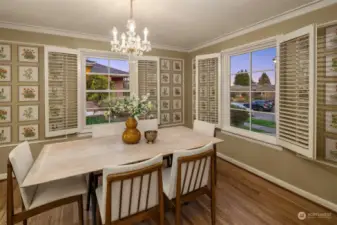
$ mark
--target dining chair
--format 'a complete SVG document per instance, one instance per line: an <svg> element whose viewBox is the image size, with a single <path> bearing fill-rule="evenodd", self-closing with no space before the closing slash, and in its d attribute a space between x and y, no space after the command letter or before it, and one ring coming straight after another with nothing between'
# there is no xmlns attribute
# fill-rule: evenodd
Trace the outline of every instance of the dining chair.
<svg viewBox="0 0 337 225"><path fill-rule="evenodd" d="M116 123L104 124L96 125L92 126L92 136L93 138L97 138L116 135L122 135L122 134L125 129L125 122L114 122ZM102 177L102 171L98 171L96 172L89 173L88 181L88 185L87 190L88 188L87 195L86 210L89 211L90 206L90 202L91 196L98 185L98 180L101 175Z"/></svg>
<svg viewBox="0 0 337 225"><path fill-rule="evenodd" d="M139 120L138 123L137 129L141 132L142 136L144 136L144 132L150 130L158 130L158 120L156 119L149 119L145 120Z"/></svg>
<svg viewBox="0 0 337 225"><path fill-rule="evenodd" d="M161 154L151 159L138 163L129 165L109 167L109 166L103 168L103 184L96 189L96 199L100 216L99 223L107 225L114 225L131 224L159 216L159 225L164 225L164 202L162 178L162 164L163 158Z"/></svg>
<svg viewBox="0 0 337 225"><path fill-rule="evenodd" d="M28 142L24 142L20 144L10 152L7 167L7 224L12 225L22 221L24 225L27 225L27 219L41 213L60 206L71 203L77 203L78 205L79 224L84 225L83 214L83 202L82 195L86 193L86 184L83 176L69 178L53 182L26 187L22 187L22 184L34 161L30 149ZM14 174L18 184L21 196L22 204L22 211L15 213L14 210L14 193L13 174Z"/></svg>
<svg viewBox="0 0 337 225"><path fill-rule="evenodd" d="M213 124L203 121L198 120L194 120L193 127L193 131L205 135L205 136L214 137L216 136L216 132L215 128L216 128L215 124ZM215 143L213 147L214 149L215 159L214 163L215 171L215 184L217 184L217 150L216 145Z"/></svg>
<svg viewBox="0 0 337 225"><path fill-rule="evenodd" d="M171 168L167 168L163 170L163 189L167 200L171 207L171 208L175 208L175 224L180 225L181 221L181 205L195 199L200 196L205 194L209 196L211 200L211 217L212 225L216 224L215 223L215 180L214 163L215 159L214 154L213 144L212 142L198 149L182 151L175 151L173 155L173 163ZM211 181L208 187L209 176L211 176Z"/></svg>

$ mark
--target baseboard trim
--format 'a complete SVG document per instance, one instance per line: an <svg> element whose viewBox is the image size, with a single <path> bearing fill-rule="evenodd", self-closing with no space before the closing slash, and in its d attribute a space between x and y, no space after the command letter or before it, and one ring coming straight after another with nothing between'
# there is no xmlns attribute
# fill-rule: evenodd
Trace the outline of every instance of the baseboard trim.
<svg viewBox="0 0 337 225"><path fill-rule="evenodd" d="M279 179L259 170L248 165L238 161L221 153L217 152L217 156L222 159L231 163L248 171L269 181L277 185L301 196L320 205L329 209L335 212L337 212L337 205L329 201L308 192Z"/></svg>
<svg viewBox="0 0 337 225"><path fill-rule="evenodd" d="M0 181L8 179L7 178L7 174L6 173L2 173L1 175L0 173Z"/></svg>

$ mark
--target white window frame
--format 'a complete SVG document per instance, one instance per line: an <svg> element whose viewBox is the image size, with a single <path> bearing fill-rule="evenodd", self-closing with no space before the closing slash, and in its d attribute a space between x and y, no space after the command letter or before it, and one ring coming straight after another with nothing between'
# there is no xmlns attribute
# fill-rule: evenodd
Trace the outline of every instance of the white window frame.
<svg viewBox="0 0 337 225"><path fill-rule="evenodd" d="M249 138L264 142L270 144L275 145L277 144L278 118L278 102L277 100L278 92L277 83L275 86L275 110L276 132L276 136L267 135L234 127L230 125L230 70L230 58L231 56L244 54L268 48L276 47L278 56L277 37L272 37L244 45L228 49L222 51L223 65L222 81L224 85L222 87L223 98L222 101L222 118L223 123L222 126L222 130L227 132L232 133ZM277 69L275 69L275 81L277 81L278 73Z"/></svg>
<svg viewBox="0 0 337 225"><path fill-rule="evenodd" d="M111 60L115 59L116 60L128 60L129 62L129 74L130 78L129 82L130 88L129 90L116 90L116 92L123 92L138 93L138 82L136 74L137 74L137 65L136 61L129 60L129 56L126 56L110 52L104 51L99 51L84 49L80 49L81 70L82 72L79 77L79 91L80 95L79 100L79 106L80 114L79 112L80 121L79 125L81 133L85 133L90 132L93 125L86 125L86 67L86 58L99 58ZM112 91L106 91L102 90L102 93L107 92L107 93ZM96 124L99 125L101 124Z"/></svg>

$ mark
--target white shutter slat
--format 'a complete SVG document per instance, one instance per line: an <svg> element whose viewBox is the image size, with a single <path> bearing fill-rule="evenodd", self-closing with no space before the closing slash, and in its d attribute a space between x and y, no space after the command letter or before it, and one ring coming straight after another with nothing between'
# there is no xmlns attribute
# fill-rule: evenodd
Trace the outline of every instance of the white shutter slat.
<svg viewBox="0 0 337 225"><path fill-rule="evenodd" d="M146 57L141 58L143 59L138 60L138 91L140 96L145 95L150 92L150 95L149 100L153 103L154 107L145 117L148 119L155 118L159 119L159 99L158 101L159 95L158 81L159 75L159 59L146 59Z"/></svg>
<svg viewBox="0 0 337 225"><path fill-rule="evenodd" d="M46 137L51 137L65 135L75 133L79 131L78 95L79 56L76 50L52 47L45 47L45 62L46 68L45 70L46 74L45 78L46 88L45 110L46 118Z"/></svg>
<svg viewBox="0 0 337 225"><path fill-rule="evenodd" d="M205 121L214 124L216 124L219 128L220 124L220 93L221 91L219 87L220 83L220 68L221 70L220 61L220 54L212 54L210 55L204 55L196 57L196 106L196 119L198 120Z"/></svg>
<svg viewBox="0 0 337 225"><path fill-rule="evenodd" d="M278 123L279 121L277 135L279 144L284 147L310 158L314 158L314 90L314 62L313 58L314 52L314 26L309 26L283 36L279 39L278 72Z"/></svg>

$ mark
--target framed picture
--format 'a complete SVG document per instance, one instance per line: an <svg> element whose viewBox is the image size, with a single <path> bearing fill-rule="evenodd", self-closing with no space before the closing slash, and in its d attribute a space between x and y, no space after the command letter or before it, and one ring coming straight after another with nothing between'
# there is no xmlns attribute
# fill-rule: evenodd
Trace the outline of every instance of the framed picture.
<svg viewBox="0 0 337 225"><path fill-rule="evenodd" d="M337 48L337 26L334 26L326 28L326 48L328 49L332 49Z"/></svg>
<svg viewBox="0 0 337 225"><path fill-rule="evenodd" d="M19 66L19 72L18 74L19 78L19 82L38 82L38 71L39 71L37 66Z"/></svg>
<svg viewBox="0 0 337 225"><path fill-rule="evenodd" d="M215 97L216 95L216 87L214 86L210 86L209 89L209 96L211 97Z"/></svg>
<svg viewBox="0 0 337 225"><path fill-rule="evenodd" d="M209 104L209 111L212 112L218 112L217 105L217 103L213 101L210 101Z"/></svg>
<svg viewBox="0 0 337 225"><path fill-rule="evenodd" d="M39 97L39 87L37 86L19 86L19 100L20 102L31 101L37 101L39 100L38 95Z"/></svg>
<svg viewBox="0 0 337 225"><path fill-rule="evenodd" d="M19 50L18 54L19 62L30 62L37 63L38 61L38 47L20 46L19 45L18 52Z"/></svg>
<svg viewBox="0 0 337 225"><path fill-rule="evenodd" d="M181 84L182 82L182 75L180 74L173 74L173 83L176 84Z"/></svg>
<svg viewBox="0 0 337 225"><path fill-rule="evenodd" d="M199 88L200 90L200 97L205 97L203 98L208 97L208 88L204 86L205 87L201 87Z"/></svg>
<svg viewBox="0 0 337 225"><path fill-rule="evenodd" d="M21 105L23 106L19 106L19 121L34 121L39 119L39 106L37 105Z"/></svg>
<svg viewBox="0 0 337 225"><path fill-rule="evenodd" d="M11 122L11 106L0 106L0 123L6 123Z"/></svg>
<svg viewBox="0 0 337 225"><path fill-rule="evenodd" d="M207 113L208 109L208 101L200 101L200 103L199 107L200 111L204 111L205 112L206 111Z"/></svg>
<svg viewBox="0 0 337 225"><path fill-rule="evenodd" d="M328 160L337 161L337 140L328 138L325 138L325 159Z"/></svg>
<svg viewBox="0 0 337 225"><path fill-rule="evenodd" d="M182 71L182 61L173 61L173 70L176 71Z"/></svg>
<svg viewBox="0 0 337 225"><path fill-rule="evenodd" d="M157 89L155 88L148 87L147 92L148 93L150 93L150 97L156 97L157 95Z"/></svg>
<svg viewBox="0 0 337 225"><path fill-rule="evenodd" d="M326 83L325 92L325 97L326 105L337 105L337 83Z"/></svg>
<svg viewBox="0 0 337 225"><path fill-rule="evenodd" d="M0 142L1 144L6 143L10 143L11 141L11 127L9 126L5 127L0 127Z"/></svg>
<svg viewBox="0 0 337 225"><path fill-rule="evenodd" d="M0 61L11 61L11 46L8 44L0 44Z"/></svg>
<svg viewBox="0 0 337 225"><path fill-rule="evenodd" d="M200 83L206 83L207 81L207 74L203 73L201 73L199 79Z"/></svg>
<svg viewBox="0 0 337 225"><path fill-rule="evenodd" d="M326 129L325 127L326 132L329 132L337 134L337 112L327 111L325 114L325 123Z"/></svg>
<svg viewBox="0 0 337 225"><path fill-rule="evenodd" d="M161 76L161 83L164 84L169 84L170 82L170 74L168 73L162 73Z"/></svg>
<svg viewBox="0 0 337 225"><path fill-rule="evenodd" d="M173 121L174 123L178 123L182 122L182 113L180 112L173 112Z"/></svg>
<svg viewBox="0 0 337 225"><path fill-rule="evenodd" d="M170 110L170 100L161 100L161 110Z"/></svg>
<svg viewBox="0 0 337 225"><path fill-rule="evenodd" d="M181 109L182 103L181 105L181 100L179 99L174 99L173 102L173 108L174 110L178 110Z"/></svg>
<svg viewBox="0 0 337 225"><path fill-rule="evenodd" d="M39 138L39 125L35 124L37 125L25 125L19 126L19 141L31 140L35 140Z"/></svg>
<svg viewBox="0 0 337 225"><path fill-rule="evenodd" d="M326 56L326 76L337 76L337 54L332 55Z"/></svg>
<svg viewBox="0 0 337 225"><path fill-rule="evenodd" d="M164 87L166 86L162 87L161 88L161 97L169 97L170 95L170 87Z"/></svg>
<svg viewBox="0 0 337 225"><path fill-rule="evenodd" d="M180 97L182 93L181 92L181 87L173 87L173 96L176 97Z"/></svg>
<svg viewBox="0 0 337 225"><path fill-rule="evenodd" d="M170 121L170 114L168 113L161 113L161 124L168 124Z"/></svg>
<svg viewBox="0 0 337 225"><path fill-rule="evenodd" d="M11 81L11 66L9 65L0 65L0 82L7 82Z"/></svg>
<svg viewBox="0 0 337 225"><path fill-rule="evenodd" d="M162 59L161 62L160 66L161 64L161 70L170 70L171 66L170 68L170 60L166 59Z"/></svg>
<svg viewBox="0 0 337 225"><path fill-rule="evenodd" d="M10 102L11 100L11 86L0 86L0 102Z"/></svg>

